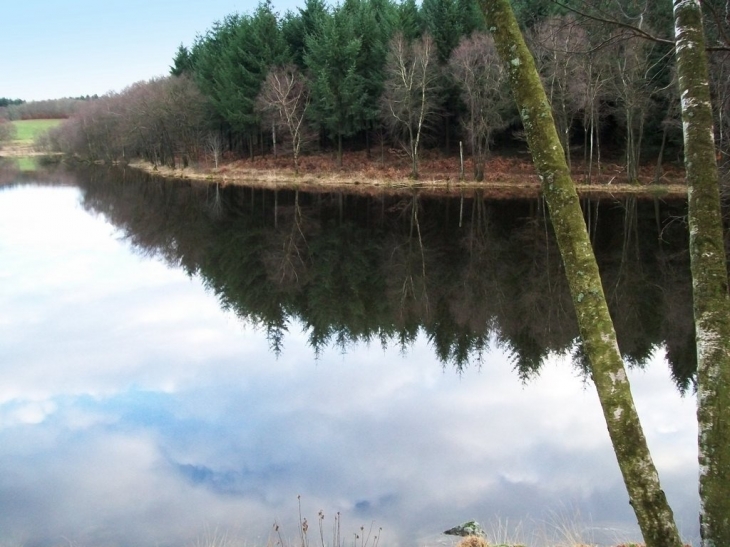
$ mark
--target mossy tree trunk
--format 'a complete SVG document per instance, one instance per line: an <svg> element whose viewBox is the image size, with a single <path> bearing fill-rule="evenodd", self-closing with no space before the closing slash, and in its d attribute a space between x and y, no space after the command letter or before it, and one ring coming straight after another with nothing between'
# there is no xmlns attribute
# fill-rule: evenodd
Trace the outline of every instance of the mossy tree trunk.
<svg viewBox="0 0 730 547"><path fill-rule="evenodd" d="M638 417L603 290L596 261L587 232L577 193L569 171L551 113L551 109L531 55L526 46L508 0L478 0L501 57L508 68L510 84L521 116L536 169L540 178L563 261L585 351L591 364L591 373L602 407L607 426L630 499L647 547L682 547L671 509L662 490Z"/></svg>
<svg viewBox="0 0 730 547"><path fill-rule="evenodd" d="M688 187L688 209L694 314L698 360L698 409L701 512L700 517L702 545L706 547L730 546L730 301L720 204L719 182L713 133L713 122L701 8L698 0L674 0L676 55L683 124L686 175Z"/></svg>

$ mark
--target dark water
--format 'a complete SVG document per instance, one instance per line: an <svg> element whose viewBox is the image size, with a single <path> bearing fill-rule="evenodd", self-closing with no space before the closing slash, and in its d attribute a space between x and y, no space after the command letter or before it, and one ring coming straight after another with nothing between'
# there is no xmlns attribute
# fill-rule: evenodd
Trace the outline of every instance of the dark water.
<svg viewBox="0 0 730 547"><path fill-rule="evenodd" d="M264 545L276 520L285 538L297 542L298 499L313 532L322 509L326 542L331 544L333 519L339 511L344 542L351 544L360 527L382 529L380 545L431 545L451 542L439 532L467 520L478 519L498 539L541 545L570 528L583 542L612 543L639 538L592 386L584 372L570 300L542 202L491 201L279 192L162 182L128 172L6 173L0 204L0 545L207 545L224 536L229 544ZM694 352L684 204L606 200L584 204L623 352L634 366L631 377L639 411L663 482L685 539L697 537L696 434L692 388Z"/></svg>

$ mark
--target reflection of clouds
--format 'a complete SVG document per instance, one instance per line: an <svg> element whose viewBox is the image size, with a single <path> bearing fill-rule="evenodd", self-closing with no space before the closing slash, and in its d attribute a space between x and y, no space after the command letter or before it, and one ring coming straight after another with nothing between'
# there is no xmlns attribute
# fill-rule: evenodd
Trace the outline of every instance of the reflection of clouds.
<svg viewBox="0 0 730 547"><path fill-rule="evenodd" d="M22 425L30 425L42 423L47 417L56 411L56 404L51 401L18 401L6 405L0 406L0 428L12 427Z"/></svg>
<svg viewBox="0 0 730 547"><path fill-rule="evenodd" d="M523 386L499 350L487 355L481 370L469 369L461 375L442 369L422 335L403 357L399 348L359 345L344 353L331 347L317 360L298 324L291 325L279 359L270 354L265 337L222 311L199 282L163 265L131 254L101 219L93 219L74 206L76 194L69 190L35 190L0 193L0 322L3 326L0 400L0 539L32 535L31 539L67 537L80 543L181 544L199 536L208 527L219 527L252 539L264 537L275 518L296 535L297 495L301 494L305 515L314 523L319 508L329 515L341 510L347 531L375 519L388 545L409 544L471 518L487 521L495 515L515 520L539 519L556 507L576 505L599 526L629 526L633 519L592 385L585 386L566 360L552 359L535 380ZM670 501L691 534L696 534L696 455L693 399L677 397L665 366L658 361L646 370L631 372L639 409ZM61 282L52 274L65 263L75 264ZM36 226L15 239L13 226ZM34 214L25 200L44 200ZM54 243L51 250L41 244L50 232Z"/></svg>

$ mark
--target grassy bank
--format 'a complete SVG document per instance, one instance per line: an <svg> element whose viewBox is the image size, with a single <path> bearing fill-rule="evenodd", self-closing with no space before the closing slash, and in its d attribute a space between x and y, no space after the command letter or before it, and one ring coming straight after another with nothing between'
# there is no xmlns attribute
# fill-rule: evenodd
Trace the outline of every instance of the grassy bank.
<svg viewBox="0 0 730 547"><path fill-rule="evenodd" d="M479 182L470 179L468 175L461 181L459 159L435 154L421 161L420 177L416 180L409 177L410 164L401 158L368 159L364 153L352 152L346 155L342 166L338 166L329 154L313 155L302 158L299 173L295 173L289 158L265 156L249 160L230 161L216 168L203 163L183 169L158 166L145 162L133 162L130 166L159 176L232 185L239 185L267 189L298 189L316 192L342 192L368 195L373 194L411 194L414 190L426 195L470 197L477 193L486 198L529 198L541 195L540 184L531 162L525 158L494 157L487 163L484 180ZM602 198L629 196L648 199L659 198L683 199L687 196L683 170L677 169L666 172L658 181L654 181L653 166L649 167L640 179L631 183L626 182L620 166L606 164L600 173L589 176L577 169L573 175L581 197Z"/></svg>
<svg viewBox="0 0 730 547"><path fill-rule="evenodd" d="M63 121L59 119L39 119L37 120L17 120L12 122L16 129L16 136L12 143L19 144L32 144L37 137L52 128L60 124Z"/></svg>
<svg viewBox="0 0 730 547"><path fill-rule="evenodd" d="M46 152L39 152L34 149L34 141L41 135L50 129L60 124L64 120L58 119L40 119L36 120L17 120L10 122L15 126L16 134L13 140L4 143L0 149L0 157L24 158L28 158L32 156L46 155Z"/></svg>

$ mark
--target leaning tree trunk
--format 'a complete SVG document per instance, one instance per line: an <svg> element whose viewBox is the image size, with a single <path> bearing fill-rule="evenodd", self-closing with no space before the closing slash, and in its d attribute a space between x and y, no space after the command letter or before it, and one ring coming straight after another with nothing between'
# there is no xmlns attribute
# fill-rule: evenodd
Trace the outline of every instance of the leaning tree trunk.
<svg viewBox="0 0 730 547"><path fill-rule="evenodd" d="M690 251L693 286L693 299L698 365L698 410L701 513L700 517L702 546L707 547L730 547L730 302L720 203L719 182L713 134L713 121L701 10L698 0L674 0L676 55L683 124L686 175L688 187L688 216L690 232Z"/></svg>
<svg viewBox="0 0 730 547"><path fill-rule="evenodd" d="M588 236L577 193L569 172L545 92L535 67L534 60L526 46L508 0L479 0L500 56L507 66L512 90L519 109L535 165L550 212L550 216L563 261L585 351L591 364L591 373L602 407L608 430L630 499L647 547L682 547L671 509L662 490L638 417L603 290L596 261Z"/></svg>

